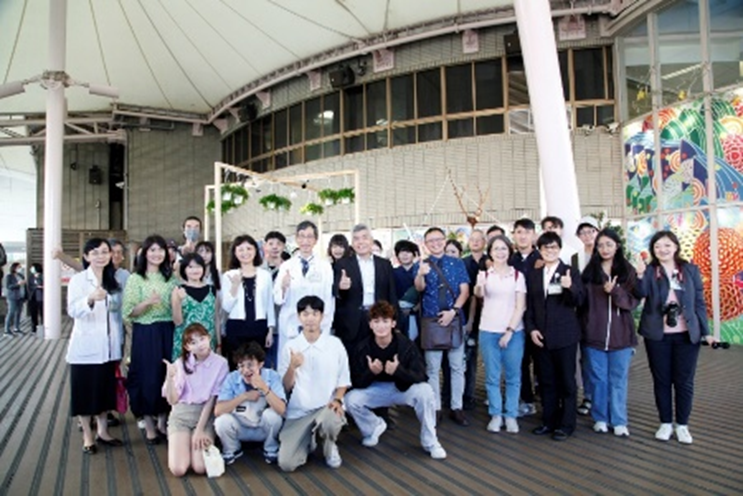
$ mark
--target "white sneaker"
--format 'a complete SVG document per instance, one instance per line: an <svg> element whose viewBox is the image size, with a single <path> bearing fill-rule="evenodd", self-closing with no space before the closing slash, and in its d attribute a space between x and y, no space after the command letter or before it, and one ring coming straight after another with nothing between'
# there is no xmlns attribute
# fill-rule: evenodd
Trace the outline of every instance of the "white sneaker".
<svg viewBox="0 0 743 496"><path fill-rule="evenodd" d="M137 421L137 427L141 430L145 430L146 426L146 423L144 419L142 418Z"/></svg>
<svg viewBox="0 0 743 496"><path fill-rule="evenodd" d="M447 454L443 447L438 443L430 447L424 447L425 451L429 452L432 459L442 460L446 458Z"/></svg>
<svg viewBox="0 0 743 496"><path fill-rule="evenodd" d="M630 435L628 428L624 425L619 425L621 426L615 426L614 429L614 435L620 437L629 437Z"/></svg>
<svg viewBox="0 0 743 496"><path fill-rule="evenodd" d="M596 421L593 427L593 430L597 433L608 433L608 427L606 422L600 421Z"/></svg>
<svg viewBox="0 0 743 496"><path fill-rule="evenodd" d="M662 441L669 441L673 433L673 423L662 423L657 431L656 430L655 437L656 439Z"/></svg>
<svg viewBox="0 0 743 496"><path fill-rule="evenodd" d="M688 429L688 425L677 425L675 430L675 434L678 441L683 444L692 444L693 439Z"/></svg>
<svg viewBox="0 0 743 496"><path fill-rule="evenodd" d="M486 429L490 432L500 432L501 428L503 424L502 417L500 416L492 416L492 417Z"/></svg>
<svg viewBox="0 0 743 496"><path fill-rule="evenodd" d="M511 433L518 433L519 431L519 426L517 421L516 418L505 417L506 432Z"/></svg>
<svg viewBox="0 0 743 496"><path fill-rule="evenodd" d="M326 456L326 464L331 468L338 468L341 466L342 462L337 445L333 444L333 445L328 456Z"/></svg>
<svg viewBox="0 0 743 496"><path fill-rule="evenodd" d="M362 441L362 445L366 447L373 447L377 445L379 441L380 436L385 432L387 428L387 424L383 419L379 419L379 421L377 425L374 429L371 435L363 438Z"/></svg>

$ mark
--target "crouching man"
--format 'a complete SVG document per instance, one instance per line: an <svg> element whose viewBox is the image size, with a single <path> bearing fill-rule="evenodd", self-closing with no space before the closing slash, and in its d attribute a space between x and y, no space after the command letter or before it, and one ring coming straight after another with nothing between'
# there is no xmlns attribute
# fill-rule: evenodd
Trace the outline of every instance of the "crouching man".
<svg viewBox="0 0 743 496"><path fill-rule="evenodd" d="M352 365L353 388L346 397L347 409L357 423L363 437L362 444L367 447L375 447L387 427L386 423L371 410L378 408L405 405L413 407L421 426L420 440L423 448L435 459L446 459L446 452L439 442L436 433L436 409L434 393L427 381L424 361L416 347L406 336L395 330L394 309L387 301L378 301L369 310L370 326L374 334L364 339L356 348Z"/></svg>
<svg viewBox="0 0 743 496"><path fill-rule="evenodd" d="M262 347L255 342L250 342L239 347L233 355L233 359L238 369L228 374L222 385L215 409L215 430L222 443L224 463L228 465L243 455L241 441L264 441L263 455L268 464L277 463L279 447L278 438L286 408L286 397L280 375L276 371L264 367L265 353Z"/></svg>
<svg viewBox="0 0 743 496"><path fill-rule="evenodd" d="M346 422L343 406L343 399L346 391L351 384L347 354L341 340L321 330L324 308L323 300L315 296L305 296L297 302L297 311L302 330L296 337L288 341L280 352L278 372L283 378L284 389L290 394L285 423L280 435L280 445L278 463L281 469L289 472L306 463L308 454L316 448L315 434L319 434L324 439L323 450L327 465L332 468L339 468L342 462L336 442L342 427Z"/></svg>

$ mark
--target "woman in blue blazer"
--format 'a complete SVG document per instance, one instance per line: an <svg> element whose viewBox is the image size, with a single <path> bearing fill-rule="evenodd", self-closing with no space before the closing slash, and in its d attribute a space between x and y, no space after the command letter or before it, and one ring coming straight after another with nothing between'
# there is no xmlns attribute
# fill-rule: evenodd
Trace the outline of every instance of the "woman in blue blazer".
<svg viewBox="0 0 743 496"><path fill-rule="evenodd" d="M693 395L693 384L701 340L711 343L715 340L710 334L701 277L697 266L681 258L678 238L671 231L659 231L650 240L651 262L647 268L641 265L638 269L639 283L636 288L637 296L645 299L638 332L643 336L654 384L654 393L661 424L655 435L657 440L668 441L674 434L680 443L691 444L692 438L688 429L688 421L691 411ZM673 425L675 396L675 430Z"/></svg>

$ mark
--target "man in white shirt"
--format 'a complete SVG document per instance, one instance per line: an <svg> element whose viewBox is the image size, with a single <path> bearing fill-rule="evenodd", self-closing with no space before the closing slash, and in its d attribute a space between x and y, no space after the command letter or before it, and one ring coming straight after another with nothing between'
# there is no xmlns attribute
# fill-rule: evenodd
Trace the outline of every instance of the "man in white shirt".
<svg viewBox="0 0 743 496"><path fill-rule="evenodd" d="M310 221L303 221L296 226L296 241L300 251L293 257L281 265L274 284L274 303L281 307L279 314L279 340L278 345L279 355L283 353L283 348L288 340L298 335L300 322L298 317L297 304L304 296L313 295L318 297L325 303L324 316L321 325L322 333L330 333L333 319L335 304L333 296L333 270L329 262L323 258L313 255L313 250L318 240L318 230L316 225Z"/></svg>
<svg viewBox="0 0 743 496"><path fill-rule="evenodd" d="M323 451L328 467L339 468L342 462L336 442L342 427L346 422L343 406L344 395L351 384L348 358L342 342L337 338L321 331L324 308L324 302L316 296L304 296L297 304L297 313L302 325L302 332L285 346L280 353L278 373L283 377L284 390L291 395L286 411L286 420L280 435L280 447L277 461L282 470L290 472L306 463L307 457L316 447L315 433L324 438Z"/></svg>

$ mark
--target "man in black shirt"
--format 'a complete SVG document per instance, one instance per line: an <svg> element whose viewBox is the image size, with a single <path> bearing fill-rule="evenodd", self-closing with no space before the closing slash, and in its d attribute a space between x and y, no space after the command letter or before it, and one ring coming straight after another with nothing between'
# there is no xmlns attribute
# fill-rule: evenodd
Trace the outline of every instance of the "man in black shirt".
<svg viewBox="0 0 743 496"><path fill-rule="evenodd" d="M353 388L345 397L348 412L352 415L363 437L362 444L367 447L377 446L380 437L387 428L386 422L375 414L372 409L397 405L405 405L413 407L421 424L421 442L424 449L435 459L443 459L447 456L436 435L436 408L433 390L427 382L424 361L414 344L405 336L395 330L395 308L387 301L379 301L369 309L369 321L373 334L360 342L350 364Z"/></svg>

